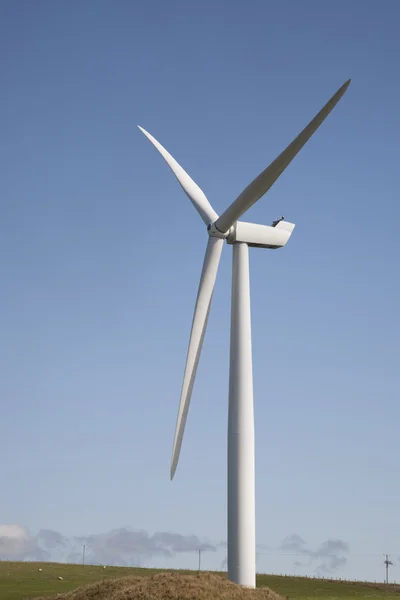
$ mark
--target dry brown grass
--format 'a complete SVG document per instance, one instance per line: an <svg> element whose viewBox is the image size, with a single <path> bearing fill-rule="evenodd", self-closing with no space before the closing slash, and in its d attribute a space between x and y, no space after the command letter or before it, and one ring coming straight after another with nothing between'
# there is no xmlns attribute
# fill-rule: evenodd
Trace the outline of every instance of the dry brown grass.
<svg viewBox="0 0 400 600"><path fill-rule="evenodd" d="M68 593L50 597L59 600L282 600L282 596L265 587L254 589L246 589L231 582L220 576L206 573L189 575L166 572L147 577L127 577L107 580L83 587ZM36 600L51 600L48 597Z"/></svg>

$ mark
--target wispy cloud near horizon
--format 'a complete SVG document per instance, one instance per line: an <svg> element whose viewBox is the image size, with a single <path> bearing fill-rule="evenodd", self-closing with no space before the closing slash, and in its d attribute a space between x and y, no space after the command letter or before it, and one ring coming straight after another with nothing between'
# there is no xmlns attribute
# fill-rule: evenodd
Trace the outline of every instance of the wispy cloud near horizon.
<svg viewBox="0 0 400 600"><path fill-rule="evenodd" d="M293 566L296 568L304 566L308 566L314 561L320 561L315 570L316 573L322 575L331 573L346 564L349 547L347 543L339 539L329 539L320 544L316 549L311 549L302 537L294 533L284 539L279 548L279 549L285 553L303 556L309 558L309 562L305 565L299 561L295 561Z"/></svg>
<svg viewBox="0 0 400 600"><path fill-rule="evenodd" d="M97 564L121 566L140 566L145 561L176 558L180 555L187 555L198 551L216 553L216 559L222 570L226 569L227 563L226 557L221 561L217 553L227 548L226 541L214 541L201 538L194 534L186 535L165 531L150 533L146 530L122 527L107 532L68 537L59 532L49 529L42 529L35 535L31 534L28 529L18 524L12 525L0 525L0 560L27 560L81 563L83 544L86 550L85 558L86 564ZM281 553L305 558L307 562L297 559L293 564L294 570L315 565L314 572L318 575L327 575L346 565L349 547L347 543L339 539L328 539L313 549L298 534L294 533L284 538L279 546L274 548L261 543L257 545L257 555Z"/></svg>
<svg viewBox="0 0 400 600"><path fill-rule="evenodd" d="M204 552L212 552L217 550L218 544L200 538L194 534L186 535L170 532L156 532L152 534L144 530L137 530L129 528L120 528L108 532L83 536L66 537L59 532L48 529L43 529L33 536L26 527L16 525L0 525L0 560L36 560L40 561L57 560L61 562L77 562L81 560L82 554L81 548L84 543L87 549L86 558L87 563L128 566L140 563L140 558L168 557L200 550Z"/></svg>

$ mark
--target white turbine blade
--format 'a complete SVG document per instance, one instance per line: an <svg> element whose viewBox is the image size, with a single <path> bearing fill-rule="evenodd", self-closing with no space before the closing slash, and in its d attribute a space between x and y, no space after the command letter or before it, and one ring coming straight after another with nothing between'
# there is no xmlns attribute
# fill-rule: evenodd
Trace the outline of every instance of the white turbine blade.
<svg viewBox="0 0 400 600"><path fill-rule="evenodd" d="M218 218L218 214L213 209L204 193L172 156L169 153L154 137L144 129L142 127L138 126L143 133L152 143L156 147L167 163L176 177L181 186L204 221L207 226L210 222L214 222Z"/></svg>
<svg viewBox="0 0 400 600"><path fill-rule="evenodd" d="M214 286L221 254L224 242L223 239L210 236L205 255L199 286L192 325L191 333L184 376L179 407L174 439L171 468L171 480L174 476L179 458L192 391L208 319Z"/></svg>
<svg viewBox="0 0 400 600"><path fill-rule="evenodd" d="M215 223L216 228L223 233L227 232L234 223L258 200L268 191L293 159L322 123L344 94L352 80L348 80L332 97L314 118L280 155L255 179L251 182L239 196L217 220Z"/></svg>

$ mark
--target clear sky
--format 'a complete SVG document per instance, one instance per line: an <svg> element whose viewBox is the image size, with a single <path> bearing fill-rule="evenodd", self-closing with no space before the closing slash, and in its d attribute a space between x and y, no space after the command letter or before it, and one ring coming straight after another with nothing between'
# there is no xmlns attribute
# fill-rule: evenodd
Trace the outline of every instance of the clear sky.
<svg viewBox="0 0 400 600"><path fill-rule="evenodd" d="M323 565L337 576L383 578L383 552L392 553L392 575L400 580L399 377L399 207L400 5L397 0L277 1L97 1L3 0L0 4L0 201L0 352L0 446L1 466L0 523L16 527L0 529L2 556L30 556L34 550L9 550L12 536L39 544L38 531L47 530L48 556L63 559L78 535L87 540L89 557L99 561L103 540L126 532L129 549L103 559L150 564L197 565L193 551L201 539L213 546L226 540L226 455L231 247L224 250L178 470L173 483L169 479L169 463L192 313L206 240L204 225L160 156L136 127L139 123L159 139L203 189L219 214L257 174L280 152L350 76L353 82L340 103L267 195L247 213L246 220L269 224L282 214L297 226L288 246L277 252L251 250L256 449L258 570L313 573ZM204 554L204 567L218 568L226 555L223 546ZM178 533L184 548L164 539ZM141 547L133 547L137 530L143 530ZM66 536L61 547L48 531Z"/></svg>

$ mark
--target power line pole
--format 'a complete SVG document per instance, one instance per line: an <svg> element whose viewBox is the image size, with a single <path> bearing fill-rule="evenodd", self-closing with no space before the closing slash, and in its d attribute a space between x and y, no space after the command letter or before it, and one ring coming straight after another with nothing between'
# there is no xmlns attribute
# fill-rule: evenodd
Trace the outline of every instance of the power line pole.
<svg viewBox="0 0 400 600"><path fill-rule="evenodd" d="M198 565L198 570L200 573L201 567L201 555L202 549L199 548L198 551L198 558L199 556Z"/></svg>
<svg viewBox="0 0 400 600"><path fill-rule="evenodd" d="M85 550L86 546L84 543L83 547L82 562L83 566L85 563Z"/></svg>
<svg viewBox="0 0 400 600"><path fill-rule="evenodd" d="M386 584L390 583L389 582L389 565L393 565L393 562L389 560L389 556L387 553L385 556L385 560L384 562L386 570Z"/></svg>

